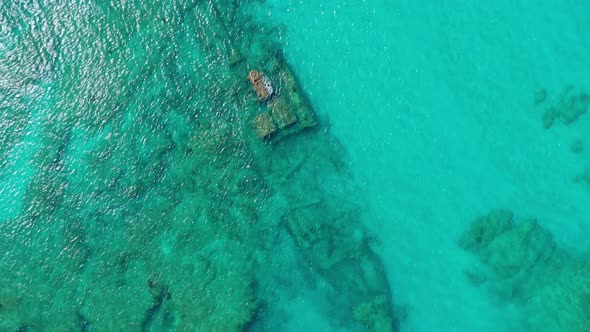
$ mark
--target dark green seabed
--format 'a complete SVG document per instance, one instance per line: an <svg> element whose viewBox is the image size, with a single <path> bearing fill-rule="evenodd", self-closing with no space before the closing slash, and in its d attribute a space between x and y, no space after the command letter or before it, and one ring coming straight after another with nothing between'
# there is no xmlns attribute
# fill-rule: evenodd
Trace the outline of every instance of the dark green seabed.
<svg viewBox="0 0 590 332"><path fill-rule="evenodd" d="M258 4L247 1L3 1L0 5L0 219L0 331L278 331L297 313L289 311L288 300L306 294L309 302L336 327L352 331L393 331L397 329L389 287L380 261L370 247L371 237L360 221L363 210L341 146L314 115L276 43L277 29L251 17L249 8ZM298 115L297 122L269 139L258 139L253 118L273 108ZM259 102L246 76L253 68L265 73L275 85L275 101Z"/></svg>

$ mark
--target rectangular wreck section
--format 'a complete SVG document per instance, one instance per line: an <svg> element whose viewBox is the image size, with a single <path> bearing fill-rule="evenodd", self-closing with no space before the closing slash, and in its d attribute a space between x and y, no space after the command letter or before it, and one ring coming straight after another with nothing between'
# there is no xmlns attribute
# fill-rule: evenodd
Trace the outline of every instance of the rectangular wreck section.
<svg viewBox="0 0 590 332"><path fill-rule="evenodd" d="M290 126L295 124L298 122L298 118L296 116L291 110L285 98L280 97L270 103L269 107L271 110L272 117L281 129L285 129Z"/></svg>
<svg viewBox="0 0 590 332"><path fill-rule="evenodd" d="M253 123L255 132L259 138L271 142L281 140L281 139L301 132L307 128L313 127L317 124L313 113L304 96L294 75L289 66L281 54L277 52L271 56L270 60L263 66L264 71L253 70L247 75L260 102L263 102L266 110L256 116ZM267 83L263 86L259 82L263 80ZM272 120L272 125L268 122Z"/></svg>

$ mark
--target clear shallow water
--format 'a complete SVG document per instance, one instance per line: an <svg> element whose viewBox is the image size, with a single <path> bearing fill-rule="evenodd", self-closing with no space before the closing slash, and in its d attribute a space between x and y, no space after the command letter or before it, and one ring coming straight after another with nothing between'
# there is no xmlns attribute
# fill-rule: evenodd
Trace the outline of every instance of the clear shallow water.
<svg viewBox="0 0 590 332"><path fill-rule="evenodd" d="M589 307L560 282L561 275L573 285L588 285L584 267L576 275L553 267L573 265L587 245L590 190L580 175L589 163L587 135L590 115L583 114L568 126L558 119L550 129L542 126L547 108L571 109L558 102L568 84L581 94L590 92L587 4L579 2L556 5L501 3L485 6L450 2L439 6L419 2L388 4L376 2L324 4L317 2L218 3L213 11L207 2L176 1L165 4L74 4L66 8L48 2L2 4L0 57L2 68L2 192L2 291L3 329L26 327L33 330L107 329L190 330L385 330L356 309L391 291L392 302L385 303L405 331L533 330L540 325L556 331L588 331L583 318ZM510 255L498 254L500 260L481 259L456 244L474 218L499 207L512 210L518 220L530 216L552 234L559 252L518 278L503 279L492 272L480 286L465 276L475 266L497 272ZM251 117L265 109L255 102L244 76L248 69L260 67L275 48L282 49L320 121L317 129L269 146L260 143L252 134ZM380 266L382 261L388 282L368 282L367 266ZM371 242L380 259L357 240L365 235L363 223L378 240ZM574 303L561 318L554 310L564 308L562 301ZM515 244L510 252L536 252ZM535 307L540 298L556 306ZM232 66L237 49L244 59ZM583 146L581 153L571 147L575 141ZM506 289L526 289L506 296ZM544 90L548 97L535 103ZM336 221L337 227L321 228Z"/></svg>
<svg viewBox="0 0 590 332"><path fill-rule="evenodd" d="M587 136L590 121L586 117L568 126L556 125L546 131L541 120L545 105L535 106L535 93L544 87L551 96L558 95L567 84L588 92L590 74L587 62L590 57L589 22L583 13L588 11L588 4L582 1L563 3L496 2L484 5L452 1L437 5L423 1L387 3L377 1L325 3L314 1L284 3L274 1L268 14L285 24L284 45L318 111L329 115L332 130L348 149L357 180L362 183L374 214L367 222L374 226L383 241L382 252L396 299L408 305L408 320L402 331L503 331L523 329L522 306L494 297L469 283L462 272L472 264L468 255L456 245L457 239L474 217L496 207L509 208L520 216L537 218L542 225L551 231L556 241L564 247L586 250L589 229L590 199L588 187L573 180L589 162L588 152L572 153L571 143Z"/></svg>

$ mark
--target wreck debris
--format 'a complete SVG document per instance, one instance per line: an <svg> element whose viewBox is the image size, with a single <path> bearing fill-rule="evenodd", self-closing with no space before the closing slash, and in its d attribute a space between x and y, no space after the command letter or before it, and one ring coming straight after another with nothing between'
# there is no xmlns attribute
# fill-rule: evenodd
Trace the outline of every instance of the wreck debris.
<svg viewBox="0 0 590 332"><path fill-rule="evenodd" d="M278 124L281 129L285 128L296 123L298 118L292 113L287 104L284 98L278 98L269 104L273 117Z"/></svg>
<svg viewBox="0 0 590 332"><path fill-rule="evenodd" d="M249 74L248 73L248 78L252 85L257 95L260 100L265 100L272 96L274 91L270 81L267 77L262 75L256 70L251 70Z"/></svg>
<svg viewBox="0 0 590 332"><path fill-rule="evenodd" d="M315 126L316 122L312 112L301 93L297 83L285 60L281 57L277 55L274 63L276 65L269 69L270 76L266 76L262 74L257 70L251 70L248 75L248 78L255 90L259 100L266 101L265 106L269 109L264 112L256 116L254 120L254 129L260 139L269 139L276 140L299 132L306 128ZM274 87L269 77L274 77L276 84L276 91Z"/></svg>
<svg viewBox="0 0 590 332"><path fill-rule="evenodd" d="M257 137L264 138L269 137L277 131L278 129L274 123L270 112L266 112L256 116L254 120L254 124L256 131Z"/></svg>
<svg viewBox="0 0 590 332"><path fill-rule="evenodd" d="M318 203L292 209L284 218L285 226L295 241L303 255L313 268L321 274L335 289L346 290L347 298L338 300L344 307L348 306L349 313L359 322L366 326L369 331L395 331L396 319L392 311L392 303L388 288L388 284L384 269L379 259L368 244L366 231L360 225L358 212L351 208L341 207L341 212L335 212L333 207L327 202L322 201ZM320 216L329 216L324 219Z"/></svg>
<svg viewBox="0 0 590 332"><path fill-rule="evenodd" d="M322 191L325 186L320 177L331 177L341 186L353 181L331 166L344 162L329 135L297 136L267 149L250 130L253 118L258 137L274 141L315 125L314 117L286 62L273 50L264 49L265 43L240 42L241 28L251 22L232 20L212 2L195 2L192 7L178 6L178 16L170 10L181 1L172 1L169 6L145 6L145 24L132 31L125 29L125 19L114 23L114 30L126 34L118 48L112 49L113 68L103 67L102 56L90 57L84 66L98 68L81 81L65 72L64 81L92 83L93 103L82 103L82 114L97 114L84 119L82 127L68 114L69 121L49 121L40 134L40 153L33 156L34 173L23 200L26 212L0 224L0 246L5 253L0 268L9 270L19 263L19 273L1 274L0 301L0 330L72 331L76 330L223 331L244 331L254 324L268 324L258 314L261 310L284 310L271 293L276 287L284 294L283 284L262 284L260 279L286 271L267 264L276 254L276 247L268 247L267 234L280 234L293 238L288 265L317 280L327 279L339 295L320 294L330 302L328 321L357 330L387 331L392 329L391 297L381 262L366 244L361 220L342 211L342 202L353 196L338 194L332 202ZM258 64L254 82L267 96L257 101L244 78L251 64ZM101 80L104 69L116 78L124 72L120 92L113 94L107 80ZM99 104L117 105L115 113L94 109ZM72 144L55 144L55 137L71 137ZM114 5L124 19L127 7ZM72 39L86 43L85 36L73 35ZM288 275L288 281L296 284L302 280ZM299 266L300 255L311 264ZM257 56L264 56L268 62L252 60ZM88 198L96 204L77 204ZM110 40L101 30L100 41ZM248 113L227 111L248 108ZM252 52L251 44L265 52ZM84 99L74 95L72 102ZM238 3L223 0L234 7Z"/></svg>

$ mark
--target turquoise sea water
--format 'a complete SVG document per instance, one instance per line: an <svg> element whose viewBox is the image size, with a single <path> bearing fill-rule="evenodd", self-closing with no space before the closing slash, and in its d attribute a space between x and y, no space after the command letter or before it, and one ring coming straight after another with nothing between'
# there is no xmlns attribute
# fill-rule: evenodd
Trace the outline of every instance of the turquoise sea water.
<svg viewBox="0 0 590 332"><path fill-rule="evenodd" d="M499 1L488 3L405 1L391 3L376 1L326 3L321 1L273 1L266 13L285 24L284 44L316 109L329 115L332 130L348 149L352 167L368 198L374 215L368 222L377 230L383 240L382 253L396 300L408 305L407 331L509 331L522 329L521 306L486 294L465 281L463 270L473 262L456 245L456 240L474 217L497 207L506 208L523 217L537 218L541 225L551 231L556 242L561 246L584 252L588 246L590 199L588 186L573 180L590 163L587 142L583 153L572 153L571 145L578 140L586 142L590 126L588 115L569 125L557 124L545 130L542 119L545 105L535 105L535 93L546 88L548 98L554 98L569 86L588 93L590 86L590 49L588 3L584 1L553 2ZM557 330L568 331L565 325Z"/></svg>
<svg viewBox="0 0 590 332"><path fill-rule="evenodd" d="M590 331L590 258L587 253L590 230L590 22L590 5L584 1L549 2L499 1L492 3L405 1L391 3L380 1L195 1L58 2L33 0L0 3L0 331L586 331ZM259 102L246 76L254 68L269 78L275 91L271 99ZM271 114L278 133L261 141L258 115ZM282 128L286 114L293 114L297 123Z"/></svg>

